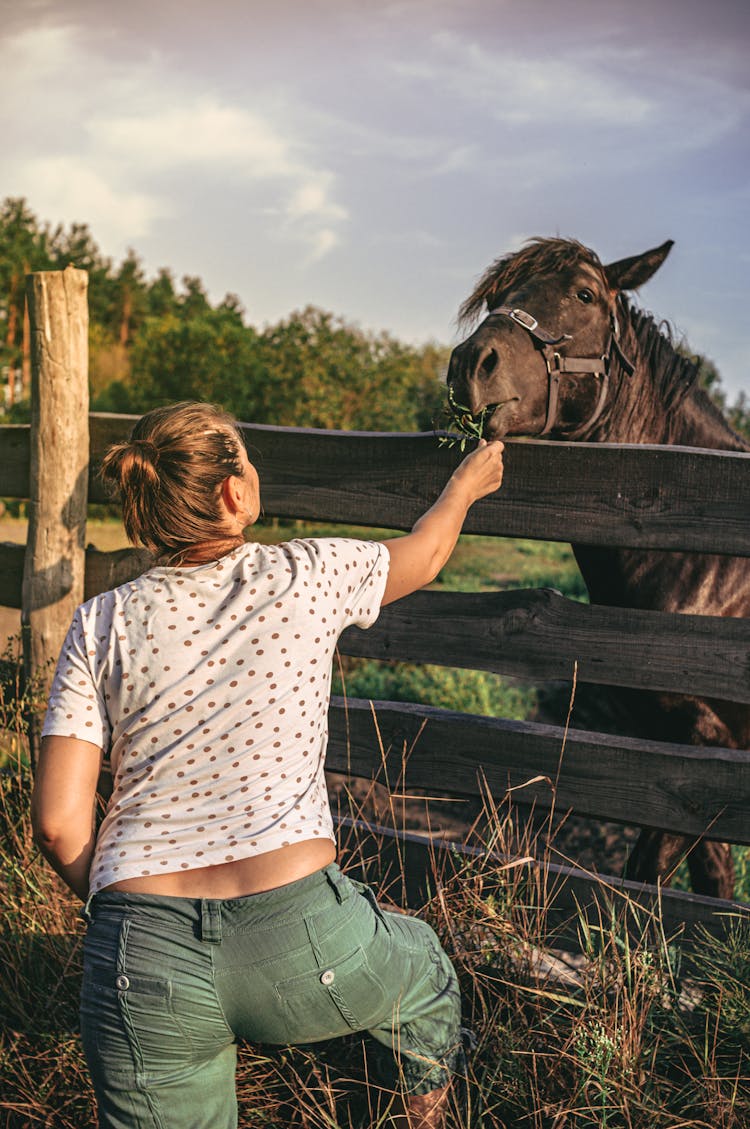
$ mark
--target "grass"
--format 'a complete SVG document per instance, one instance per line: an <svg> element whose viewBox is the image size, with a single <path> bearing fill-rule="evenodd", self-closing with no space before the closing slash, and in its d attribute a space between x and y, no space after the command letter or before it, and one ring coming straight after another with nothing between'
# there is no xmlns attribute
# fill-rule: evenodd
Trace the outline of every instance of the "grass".
<svg viewBox="0 0 750 1129"><path fill-rule="evenodd" d="M699 935L689 966L681 967L681 948L624 897L603 913L573 918L582 953L575 961L554 947L564 939L555 910L556 889L545 868L528 864L538 845L528 838L519 844L511 803L487 800L484 824L494 855L437 860L427 871L430 894L421 911L437 931L459 974L467 1024L476 1039L464 1079L455 1083L448 1129L591 1129L742 1129L750 1123L750 929L733 922L724 939ZM8 1129L94 1129L93 1098L76 1032L83 927L72 898L42 861L32 842L27 812L30 782L18 716L3 719L14 728L16 758L0 776L0 871L5 909L0 932L0 1006L5 1022L0 1041L0 1122ZM308 1049L241 1046L237 1078L241 1126L256 1129L364 1129L384 1124L389 1096L367 1086L371 1051L359 1036ZM386 852L374 853L372 839L344 833L344 856L353 867L365 860L369 879L384 897L399 899L400 875ZM361 801L340 796L346 814L358 815ZM392 774L402 758L394 753L384 759ZM516 862L504 865L501 856L511 854Z"/></svg>

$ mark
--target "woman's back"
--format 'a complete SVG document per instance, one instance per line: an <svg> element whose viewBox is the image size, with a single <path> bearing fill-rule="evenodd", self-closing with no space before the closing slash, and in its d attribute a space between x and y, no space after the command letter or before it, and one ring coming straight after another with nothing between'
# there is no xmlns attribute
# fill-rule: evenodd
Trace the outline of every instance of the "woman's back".
<svg viewBox="0 0 750 1129"><path fill-rule="evenodd" d="M230 876L229 864L318 839L335 840L323 776L332 655L340 632L350 624L367 627L377 614L387 574L387 550L373 542L329 539L296 541L280 545L247 544L210 564L188 567L155 567L135 580L94 598L78 611L62 653L44 734L81 735L109 750L114 786L91 869L91 893L108 886L178 893L185 887L185 872L221 865L225 882ZM245 887L251 865L235 868ZM215 876L206 874L207 889L215 890ZM280 858L273 860L277 885Z"/></svg>

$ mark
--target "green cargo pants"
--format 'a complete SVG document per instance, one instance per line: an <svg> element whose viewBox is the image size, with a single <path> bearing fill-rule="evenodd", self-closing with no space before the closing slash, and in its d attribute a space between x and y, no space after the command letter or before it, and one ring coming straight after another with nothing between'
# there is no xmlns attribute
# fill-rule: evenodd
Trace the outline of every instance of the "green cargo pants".
<svg viewBox="0 0 750 1129"><path fill-rule="evenodd" d="M235 1129L237 1122L235 1089L236 1039L275 1044L304 1044L365 1030L390 1053L380 1056L380 1084L422 1094L446 1084L459 1056L460 997L455 973L431 928L422 920L381 911L368 889L350 881L333 864L301 880L269 892L224 901L109 892L94 895L83 912L89 923L85 946L81 1025L84 1047L97 1096L101 1129Z"/></svg>

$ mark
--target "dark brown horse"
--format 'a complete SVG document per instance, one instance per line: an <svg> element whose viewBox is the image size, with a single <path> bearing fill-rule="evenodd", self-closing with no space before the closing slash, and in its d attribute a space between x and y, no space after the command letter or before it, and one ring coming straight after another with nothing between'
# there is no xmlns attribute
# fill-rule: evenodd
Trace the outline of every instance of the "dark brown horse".
<svg viewBox="0 0 750 1129"><path fill-rule="evenodd" d="M625 293L643 285L665 260L672 243L605 266L592 251L574 241L540 238L496 262L487 270L459 312L463 323L476 318L486 305L487 317L453 353L447 378L452 401L467 406L486 437L539 436L565 441L668 444L736 451L750 451L696 382L698 366L675 349L668 331L633 305ZM593 603L679 612L728 616L750 616L750 559L696 554L572 546ZM736 748L750 748L750 708L727 702L636 691L602 690L611 722L600 727L659 740ZM627 877L649 882L668 874L686 851L695 892L731 898L734 868L727 844L690 839L655 829L644 829L627 864Z"/></svg>

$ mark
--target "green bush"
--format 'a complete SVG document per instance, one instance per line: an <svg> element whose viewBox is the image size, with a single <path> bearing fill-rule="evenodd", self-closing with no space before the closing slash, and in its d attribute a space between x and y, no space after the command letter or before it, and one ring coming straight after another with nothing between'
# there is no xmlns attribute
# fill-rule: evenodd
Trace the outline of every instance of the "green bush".
<svg viewBox="0 0 750 1129"><path fill-rule="evenodd" d="M334 693L374 700L415 702L460 712L505 717L519 720L529 717L536 709L537 691L532 687L510 682L491 673L430 665L419 665L371 660L348 660L344 668L343 680L339 671L334 674Z"/></svg>

